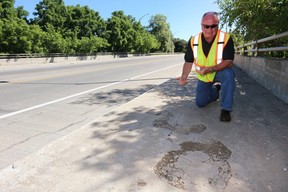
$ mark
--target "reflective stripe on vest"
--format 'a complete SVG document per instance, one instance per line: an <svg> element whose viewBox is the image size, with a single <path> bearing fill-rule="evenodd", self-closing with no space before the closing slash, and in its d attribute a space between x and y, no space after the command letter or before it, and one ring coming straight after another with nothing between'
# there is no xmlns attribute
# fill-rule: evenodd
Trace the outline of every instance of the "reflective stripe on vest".
<svg viewBox="0 0 288 192"><path fill-rule="evenodd" d="M219 30L214 41L211 47L212 50L210 50L208 56L203 55L202 47L199 48L199 43L202 46L202 41L200 42L198 41L202 40L201 34L203 33L200 33L191 39L191 46L193 51L194 57L194 63L197 70L200 70L200 67L211 67L221 63L222 61L223 50L229 38L228 34ZM212 82L214 79L216 73L215 72L213 73L209 73L205 75L201 75L197 73L197 75L198 79L207 82ZM214 58L210 53L212 52L214 52L212 54L216 56ZM206 61L209 59L209 62L204 62L203 63L203 59ZM217 45L215 45L215 40L217 43ZM198 50L200 48L200 52L199 54ZM201 57L200 59L199 61L199 57ZM202 60L202 63L198 63L201 62Z"/></svg>
<svg viewBox="0 0 288 192"><path fill-rule="evenodd" d="M198 48L199 34L197 35L193 38L193 45L191 46L193 51L194 57L194 62L195 64L198 63L198 58L197 60L198 56ZM200 70L200 66L199 68L196 64L195 66L197 70Z"/></svg>
<svg viewBox="0 0 288 192"><path fill-rule="evenodd" d="M224 46L224 42L226 33L220 31L219 37L217 45L217 64L218 64L222 62L222 58Z"/></svg>

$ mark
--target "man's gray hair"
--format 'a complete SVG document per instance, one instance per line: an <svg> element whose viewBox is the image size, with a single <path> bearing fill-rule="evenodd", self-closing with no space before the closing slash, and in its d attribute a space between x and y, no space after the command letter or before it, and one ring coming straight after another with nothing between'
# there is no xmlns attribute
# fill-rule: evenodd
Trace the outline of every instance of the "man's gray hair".
<svg viewBox="0 0 288 192"><path fill-rule="evenodd" d="M220 15L216 12L211 11L209 12L204 13L203 17L202 15L202 21L204 17L209 14L213 14L214 16L218 18L218 15Z"/></svg>

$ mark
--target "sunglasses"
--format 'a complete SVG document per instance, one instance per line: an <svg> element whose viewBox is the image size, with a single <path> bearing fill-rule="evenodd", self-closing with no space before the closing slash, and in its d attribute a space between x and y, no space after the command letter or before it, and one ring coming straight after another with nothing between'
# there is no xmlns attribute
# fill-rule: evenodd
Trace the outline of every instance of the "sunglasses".
<svg viewBox="0 0 288 192"><path fill-rule="evenodd" d="M218 26L218 24L208 25L206 25L202 24L202 25L205 29L209 29L209 28L213 29Z"/></svg>

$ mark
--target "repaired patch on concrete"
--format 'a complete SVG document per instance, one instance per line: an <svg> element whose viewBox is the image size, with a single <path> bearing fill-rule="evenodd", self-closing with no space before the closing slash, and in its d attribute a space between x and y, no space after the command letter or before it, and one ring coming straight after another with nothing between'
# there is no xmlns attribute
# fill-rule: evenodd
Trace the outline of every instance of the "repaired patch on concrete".
<svg viewBox="0 0 288 192"><path fill-rule="evenodd" d="M178 188L183 189L190 189L206 191L224 191L228 183L230 178L232 177L231 168L227 161L231 155L231 151L224 145L219 141L213 141L207 144L203 144L198 142L184 142L180 144L181 148L180 150L175 150L168 152L154 168L155 173L161 177L166 179L168 183Z"/></svg>
<svg viewBox="0 0 288 192"><path fill-rule="evenodd" d="M163 128L173 131L177 133L183 134L196 133L200 133L206 130L206 126L202 124L186 125L182 125L176 124L174 125L169 123L169 119L174 116L173 115L173 114L167 111L162 111L164 112L158 113L155 115L160 116L159 118L154 120L153 123L153 125L154 127Z"/></svg>
<svg viewBox="0 0 288 192"><path fill-rule="evenodd" d="M192 133L200 133L206 130L206 126L202 124L195 124L190 126L186 126L180 125L182 126L177 125L178 128L179 126L179 129L177 129L179 133L187 134Z"/></svg>

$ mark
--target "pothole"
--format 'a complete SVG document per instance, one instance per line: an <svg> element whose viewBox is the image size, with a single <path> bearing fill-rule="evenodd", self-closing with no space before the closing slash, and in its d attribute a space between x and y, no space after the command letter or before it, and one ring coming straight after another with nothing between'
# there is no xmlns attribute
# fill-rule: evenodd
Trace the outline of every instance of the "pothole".
<svg viewBox="0 0 288 192"><path fill-rule="evenodd" d="M158 113L157 116L161 116L153 121L153 126L159 128L164 128L172 131L178 133L183 134L196 133L200 133L206 130L206 126L202 124L186 125L173 124L169 123L169 119L174 116L173 115L173 114L167 111L163 111L165 112Z"/></svg>
<svg viewBox="0 0 288 192"><path fill-rule="evenodd" d="M168 152L154 168L155 173L161 178L163 178L167 180L169 184L181 189L187 189L195 191L199 190L206 191L224 191L228 183L230 178L232 177L231 168L227 161L231 155L231 151L224 145L219 141L212 141L212 142L205 144L197 142L184 142L180 144L181 149Z"/></svg>

